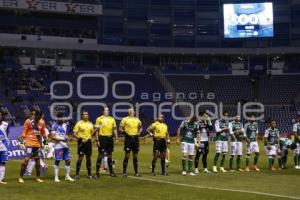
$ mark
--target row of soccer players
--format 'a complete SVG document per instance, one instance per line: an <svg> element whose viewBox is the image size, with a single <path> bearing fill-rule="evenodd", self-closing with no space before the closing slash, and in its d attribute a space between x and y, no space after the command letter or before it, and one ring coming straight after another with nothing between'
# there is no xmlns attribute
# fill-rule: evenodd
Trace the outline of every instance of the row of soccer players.
<svg viewBox="0 0 300 200"><path fill-rule="evenodd" d="M260 171L260 170L257 166L259 155L259 146L257 141L258 137L258 125L255 121L255 117L251 116L249 122L243 125L238 115L231 123L228 119L228 112L223 112L223 117L215 121L214 127L209 117L204 112L201 116L199 120L195 117L182 122L177 132L178 140L178 144L181 144L182 154L182 175L187 175L186 163L188 163L188 173L193 176L199 172L198 167L199 158L202 154L202 160L204 172L208 173L210 172L207 168L207 157L209 150L209 134L214 128L216 133L215 139L215 154L213 164L213 172L218 172L217 166L219 158L221 155L220 166L220 172L227 172L224 168L225 158L228 151L228 140L230 140L230 160L229 165L230 171L235 171L233 165L235 155L236 157L236 169L239 171L250 171L250 158L251 154L254 154L253 170ZM293 132L295 136L295 142L288 138L279 136L280 132L277 127L275 120L272 120L267 130L265 130L264 138L265 150L268 157L269 167L272 171L275 171L274 162L277 156L280 168L286 168L288 149L295 150L294 160L296 169L300 169L300 147L299 143L300 139L300 117L298 117L298 122L293 127ZM241 168L241 158L243 154L243 143L245 140L247 144L246 161L246 166L245 170ZM193 161L195 169L192 169ZM196 153L195 160L193 158Z"/></svg>
<svg viewBox="0 0 300 200"><path fill-rule="evenodd" d="M78 142L78 158L76 164L76 174L75 178L79 180L79 175L82 161L85 155L88 174L87 178L92 178L91 170L92 136L97 133L96 139L99 153L97 161L95 178L99 178L99 171L104 153L108 158L108 164L110 176L115 177L112 165L112 153L114 149L113 137L118 137L115 119L109 116L109 110L106 106L104 110L103 115L97 118L95 126L89 121L88 112L82 112L82 119L75 126L73 130L74 134ZM249 171L249 158L252 153L255 153L254 164L254 170L259 170L256 165L258 160L259 152L257 141L258 128L256 123L252 117L244 128L238 116L233 122L229 123L228 117L228 113L224 112L223 117L215 122L214 126L217 133L215 138L216 148L213 171L217 172L217 162L221 155L220 170L226 172L223 167L226 154L228 150L228 137L231 136L231 149L230 168L233 169L233 157L237 154L237 167L241 172L240 163L243 139L247 141L246 171ZM208 116L204 113L199 120L195 117L182 122L178 130L178 143L181 143L183 175L186 175L186 163L188 160L188 169L190 175L194 175L192 168L196 145L197 147L195 162L195 171L197 174L199 156L203 155L204 172L209 172L207 168L208 141L209 133L213 128L212 123ZM29 160L35 160L36 173L38 182L44 182L40 177L40 154L41 148L47 149L47 144L48 138L45 130L46 125L43 119L41 111L36 111L33 116L26 120L20 141L21 148L25 150L26 157L22 163L20 173L19 182L24 183L23 177ZM142 126L140 120L134 116L134 111L131 107L128 111L128 116L122 119L118 130L125 133L124 148L125 154L123 162L123 176L127 178L127 166L131 151L133 155L133 164L135 172L134 176L139 176L138 169L139 136L142 130ZM70 162L67 129L67 125L63 120L63 114L58 114L58 121L52 125L50 136L55 142L55 181L59 183L58 172L60 161L65 161L66 180L73 181L70 175ZM296 144L285 138L283 142L279 142L279 131L276 127L276 122L272 121L270 128L267 129L265 135L265 145L269 161L270 169L275 170L274 165L274 160L278 152L279 147L286 152L283 147L296 149L296 165L299 169L299 145L300 127L299 122L295 124L293 130L296 136ZM151 124L147 131L154 139L152 167L152 173L154 176L156 161L159 157L161 161L162 175L167 175L165 168L165 161L167 145L169 139L168 128L164 121L162 113L157 120ZM5 127L7 123L3 121L3 117L1 117L1 142L0 161L1 165L0 172L1 183L5 183L3 180L7 158L7 149L8 141ZM285 164L286 157L280 160Z"/></svg>

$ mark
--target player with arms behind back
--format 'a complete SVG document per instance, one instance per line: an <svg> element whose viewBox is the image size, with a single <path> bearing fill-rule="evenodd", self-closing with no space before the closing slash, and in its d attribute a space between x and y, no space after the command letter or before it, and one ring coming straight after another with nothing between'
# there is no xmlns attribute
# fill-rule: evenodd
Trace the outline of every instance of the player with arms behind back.
<svg viewBox="0 0 300 200"><path fill-rule="evenodd" d="M55 182L60 182L58 174L59 174L59 167L60 161L65 161L65 180L69 181L73 181L75 180L70 177L70 158L69 154L70 154L68 143L68 138L67 134L68 128L66 123L64 122L63 117L63 113L58 113L57 116L57 122L56 122L52 125L52 129L50 135L50 136L55 142L54 148L55 160L54 166Z"/></svg>
<svg viewBox="0 0 300 200"><path fill-rule="evenodd" d="M269 165L269 169L272 171L276 171L277 170L274 166L274 164L277 154L277 149L279 146L279 130L277 129L277 125L275 120L271 120L270 126L265 132L264 138L265 142L265 147L268 158Z"/></svg>
<svg viewBox="0 0 300 200"><path fill-rule="evenodd" d="M142 130L142 124L140 120L136 117L135 118L135 113L133 108L129 108L128 111L128 116L124 118L121 120L119 129L120 131L125 133L124 148L125 154L123 162L123 177L126 178L127 176L127 171L128 161L130 156L131 150L132 152L133 156L133 160L134 172L135 170L134 176L139 177L141 176L138 172L138 162L139 142L139 136Z"/></svg>
<svg viewBox="0 0 300 200"><path fill-rule="evenodd" d="M249 122L245 125L244 129L245 129L247 145L246 160L246 166L245 171L249 172L250 170L249 163L250 165L250 158L251 154L255 154L253 166L253 169L256 171L260 171L260 170L257 166L259 155L259 146L257 141L258 133L258 125L256 121L255 123L255 117L256 116L252 115L249 120Z"/></svg>
<svg viewBox="0 0 300 200"><path fill-rule="evenodd" d="M192 169L193 163L193 157L195 154L195 145L196 137L197 139L199 133L199 129L196 116L192 116L189 120L182 121L182 122L177 132L177 143L180 144L181 142L182 160L182 175L185 176L187 175L186 166L186 162L188 159L188 165L189 175L194 176L195 176Z"/></svg>

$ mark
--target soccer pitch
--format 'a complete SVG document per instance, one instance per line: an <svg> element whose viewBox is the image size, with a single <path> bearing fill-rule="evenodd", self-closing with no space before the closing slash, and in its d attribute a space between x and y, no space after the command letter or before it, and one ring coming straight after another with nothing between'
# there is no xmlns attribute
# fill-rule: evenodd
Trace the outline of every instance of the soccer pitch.
<svg viewBox="0 0 300 200"><path fill-rule="evenodd" d="M36 182L34 177L25 177L25 183L21 184L17 183L20 166L20 161L9 161L6 170L6 179L9 185L0 185L0 193L1 199L19 200L46 199L66 200L71 199L104 199L109 200L113 199L132 200L138 199L146 200L151 199L174 200L199 199L228 199L232 200L249 199L300 199L299 181L300 175L300 170L293 169L293 153L290 152L288 163L288 169L271 172L267 169L267 159L262 145L260 146L261 154L259 161L260 172L251 171L249 172L233 172L210 174L201 173L194 177L189 176L183 177L181 174L181 157L180 146L173 144L171 146L171 163L168 169L169 176L165 177L160 175L160 161L158 160L156 169L157 175L154 177L150 175L150 166L152 158L152 144L141 144L139 158L139 170L143 177L137 178L133 177L133 170L132 161L130 158L128 169L128 178L122 178L122 162L124 154L122 144L116 145L113 156L116 161L115 171L118 177L114 178L109 177L108 174L104 174L98 179L90 180L86 178L85 163L85 159L82 165L81 179L75 182L67 182L63 180L64 170L64 162L60 166L61 182L56 184L53 180L53 160L48 160L49 169L47 174L44 178L45 182L41 184ZM71 147L72 162L71 165L73 170L71 174L75 175L76 150L75 143ZM208 161L210 170L211 170L214 153L214 145L211 145ZM93 151L93 174L95 171L95 166L97 153L95 145ZM229 156L227 154L225 166L228 169ZM244 169L245 163L245 157L242 158L242 166ZM202 168L201 160L199 164Z"/></svg>

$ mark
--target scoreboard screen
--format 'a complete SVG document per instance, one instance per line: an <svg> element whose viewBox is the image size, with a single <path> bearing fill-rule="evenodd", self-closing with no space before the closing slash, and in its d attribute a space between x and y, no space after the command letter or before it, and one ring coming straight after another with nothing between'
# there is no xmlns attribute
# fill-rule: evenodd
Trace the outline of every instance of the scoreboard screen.
<svg viewBox="0 0 300 200"><path fill-rule="evenodd" d="M224 22L224 38L239 38L262 37L273 37L273 3L244 3L242 4L223 4Z"/></svg>

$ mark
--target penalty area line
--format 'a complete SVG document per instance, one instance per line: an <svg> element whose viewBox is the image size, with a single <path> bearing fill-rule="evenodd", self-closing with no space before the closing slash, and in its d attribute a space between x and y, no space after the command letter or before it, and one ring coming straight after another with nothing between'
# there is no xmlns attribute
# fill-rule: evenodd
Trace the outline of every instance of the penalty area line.
<svg viewBox="0 0 300 200"><path fill-rule="evenodd" d="M152 178L138 177L128 176L128 178L131 178L136 180L140 180L152 182L168 184L173 185L187 187L194 188L211 190L215 190L231 192L247 193L250 194L266 196L283 198L292 199L296 199L300 200L300 197L295 196L291 196L276 194L268 193L264 192L252 191L236 189L230 189L214 187L209 187L196 185L192 185L183 183L174 182L161 180L151 179Z"/></svg>

